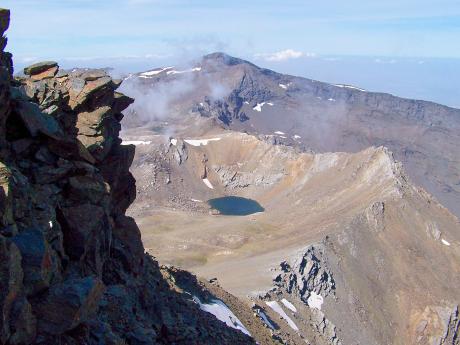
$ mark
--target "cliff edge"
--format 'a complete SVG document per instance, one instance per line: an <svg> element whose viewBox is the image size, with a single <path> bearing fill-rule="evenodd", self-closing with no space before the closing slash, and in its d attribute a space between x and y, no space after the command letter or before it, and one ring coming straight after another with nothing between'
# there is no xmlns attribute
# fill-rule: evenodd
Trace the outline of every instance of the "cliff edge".
<svg viewBox="0 0 460 345"><path fill-rule="evenodd" d="M155 260L144 253L139 230L134 220L124 213L135 197L135 182L129 170L134 154L134 146L122 146L119 136L121 113L133 100L115 90L121 84L100 70L83 70L61 71L57 63L50 61L33 65L25 69L26 78L14 79L11 54L3 51L8 40L3 35L9 25L9 11L0 9L0 284L0 344L145 344L168 343L244 344L255 342L242 332L229 327L201 309L188 292L175 286L173 277L162 271ZM189 275L191 285L211 298L193 276Z"/></svg>

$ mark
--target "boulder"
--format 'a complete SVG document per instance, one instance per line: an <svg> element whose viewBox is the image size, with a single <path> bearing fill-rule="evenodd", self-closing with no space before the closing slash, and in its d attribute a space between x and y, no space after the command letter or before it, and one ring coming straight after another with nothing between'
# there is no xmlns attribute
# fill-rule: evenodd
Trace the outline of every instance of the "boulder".
<svg viewBox="0 0 460 345"><path fill-rule="evenodd" d="M91 69L84 72L80 75L80 78L86 81L93 81L103 77L107 77L107 73L103 70L99 69Z"/></svg>
<svg viewBox="0 0 460 345"><path fill-rule="evenodd" d="M0 321L0 343L5 344L10 336L11 334L10 322L13 305L22 288L23 273L21 265L21 254L16 246L4 237L0 235L0 310L1 314Z"/></svg>
<svg viewBox="0 0 460 345"><path fill-rule="evenodd" d="M78 114L76 126L78 130L78 134L88 136L92 136L96 135L101 132L101 128L102 122L107 117L111 116L112 112L111 108L107 106L102 107L98 108L93 111L89 112L83 112Z"/></svg>
<svg viewBox="0 0 460 345"><path fill-rule="evenodd" d="M59 68L58 66L55 66L37 74L31 75L31 79L33 80L37 80L37 81L54 77L58 72Z"/></svg>
<svg viewBox="0 0 460 345"><path fill-rule="evenodd" d="M24 273L24 284L25 290L28 295L34 294L47 288L51 280L53 265L49 246L41 230L35 228L31 228L22 231L12 239L13 243L16 245L20 252L22 257L22 266Z"/></svg>
<svg viewBox="0 0 460 345"><path fill-rule="evenodd" d="M83 160L93 164L96 162L95 158L91 155L84 145L77 139L73 139L57 140L49 139L47 142L49 150L53 153L60 157L70 160Z"/></svg>
<svg viewBox="0 0 460 345"><path fill-rule="evenodd" d="M104 220L105 216L105 213L103 208L86 203L81 205L62 208L59 219L64 233L64 246L67 254L73 259L78 260L87 253L90 247L94 245L90 240L95 234L102 234L104 231L103 227L107 225L107 221Z"/></svg>
<svg viewBox="0 0 460 345"><path fill-rule="evenodd" d="M84 200L96 204L103 202L103 199L109 196L110 192L110 187L106 182L94 178L89 176L74 176L69 179L69 188L70 198L76 200Z"/></svg>
<svg viewBox="0 0 460 345"><path fill-rule="evenodd" d="M38 320L38 332L47 334L58 335L75 328L95 316L99 303L101 297L105 289L104 285L100 279L92 276L82 278L66 280L64 283L54 285L49 291L48 295L35 306Z"/></svg>
<svg viewBox="0 0 460 345"><path fill-rule="evenodd" d="M118 251L119 258L123 258L124 266L126 270L138 274L141 272L142 263L144 258L144 249L142 243L140 230L133 218L125 216L121 216L116 219L113 235L119 242L124 244L124 246L115 246L114 249Z"/></svg>
<svg viewBox="0 0 460 345"><path fill-rule="evenodd" d="M41 133L49 137L56 139L61 139L65 136L59 124L56 119L52 116L42 113L38 106L34 103L20 100L21 101L17 101L17 113L20 117L22 121L30 133L34 137Z"/></svg>
<svg viewBox="0 0 460 345"><path fill-rule="evenodd" d="M51 61L45 61L37 63L36 63L25 68L24 69L24 74L31 76L37 75L47 71L55 68L58 66L57 62ZM53 74L53 76L57 73L56 69L56 73Z"/></svg>
<svg viewBox="0 0 460 345"><path fill-rule="evenodd" d="M69 104L72 110L75 110L86 102L94 96L97 92L109 87L113 85L112 80L109 76L106 76L93 80L86 81L82 78L72 79L71 83L70 94L70 99Z"/></svg>
<svg viewBox="0 0 460 345"><path fill-rule="evenodd" d="M124 110L131 104L135 101L131 98L121 93L115 91L114 96L114 100L112 106L112 111L116 114L120 113Z"/></svg>
<svg viewBox="0 0 460 345"><path fill-rule="evenodd" d="M37 321L36 317L33 313L31 303L30 305L29 301L22 295L16 299L13 304L10 316L11 335L8 341L8 344L15 345L29 344L33 342L35 338L36 333Z"/></svg>

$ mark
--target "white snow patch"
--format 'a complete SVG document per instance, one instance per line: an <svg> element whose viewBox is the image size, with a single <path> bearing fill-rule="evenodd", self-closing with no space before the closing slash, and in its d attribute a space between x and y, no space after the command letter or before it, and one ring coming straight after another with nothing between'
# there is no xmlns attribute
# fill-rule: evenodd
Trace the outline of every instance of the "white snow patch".
<svg viewBox="0 0 460 345"><path fill-rule="evenodd" d="M442 239L441 240L441 241L444 245L449 246L450 246L450 242L446 241L448 240Z"/></svg>
<svg viewBox="0 0 460 345"><path fill-rule="evenodd" d="M253 110L260 112L262 111L262 107L264 106L265 102L261 102L263 103L257 103L257 104L254 108L253 106Z"/></svg>
<svg viewBox="0 0 460 345"><path fill-rule="evenodd" d="M302 137L298 135L294 135L293 138L295 139L299 139Z"/></svg>
<svg viewBox="0 0 460 345"><path fill-rule="evenodd" d="M269 302L264 302L271 308L284 319L293 330L297 331L299 330L298 328L291 318L287 315L279 304L275 301L267 301Z"/></svg>
<svg viewBox="0 0 460 345"><path fill-rule="evenodd" d="M204 146L208 144L209 142L214 141L218 141L222 139L220 138L211 138L209 139L196 139L198 140L193 139L189 139L183 140L187 143L193 146L198 146L202 145Z"/></svg>
<svg viewBox="0 0 460 345"><path fill-rule="evenodd" d="M249 103L250 102L246 101L243 103L248 105Z"/></svg>
<svg viewBox="0 0 460 345"><path fill-rule="evenodd" d="M321 307L324 301L322 296L318 294L317 294L313 291L311 291L310 295L307 301L308 304L310 308L314 308L320 310L321 310Z"/></svg>
<svg viewBox="0 0 460 345"><path fill-rule="evenodd" d="M276 131L273 133L280 135L285 135L285 133L281 131Z"/></svg>
<svg viewBox="0 0 460 345"><path fill-rule="evenodd" d="M175 146L177 145L177 139L170 139L170 143Z"/></svg>
<svg viewBox="0 0 460 345"><path fill-rule="evenodd" d="M249 336L251 336L250 332L249 332L241 322L233 313L228 307L225 303L217 299L213 299L212 303L206 304L201 302L197 296L193 296L193 301L199 305L200 309L213 315L219 320L226 323L226 325L232 328L236 329Z"/></svg>
<svg viewBox="0 0 460 345"><path fill-rule="evenodd" d="M201 203L204 201L197 199L192 199L194 198L190 199L191 201Z"/></svg>
<svg viewBox="0 0 460 345"><path fill-rule="evenodd" d="M196 67L186 70L179 71L175 70L170 70L166 72L168 74L166 75L178 74L194 72L198 72L201 71L201 67Z"/></svg>
<svg viewBox="0 0 460 345"><path fill-rule="evenodd" d="M271 106L275 105L273 103L269 102L264 102L260 103L256 103L258 104L254 107L253 106L253 110L260 112L262 111L262 107L266 104Z"/></svg>
<svg viewBox="0 0 460 345"><path fill-rule="evenodd" d="M163 68L157 69L154 70L145 72L140 74L139 77L147 78L161 73L164 71L174 68L172 67L167 67Z"/></svg>
<svg viewBox="0 0 460 345"><path fill-rule="evenodd" d="M53 228L53 223L50 219L49 224L50 228Z"/></svg>
<svg viewBox="0 0 460 345"><path fill-rule="evenodd" d="M329 98L328 101L330 101L335 102L336 100L332 98Z"/></svg>
<svg viewBox="0 0 460 345"><path fill-rule="evenodd" d="M279 87L283 89L287 89L289 87L287 85L283 84L279 84Z"/></svg>
<svg viewBox="0 0 460 345"><path fill-rule="evenodd" d="M297 311L296 307L290 302L286 299L284 297L281 301L283 304L284 305L293 312L296 313Z"/></svg>
<svg viewBox="0 0 460 345"><path fill-rule="evenodd" d="M361 88L350 85L342 84L335 84L334 86L338 87L343 88L355 89L356 90L365 92L366 90Z"/></svg>
<svg viewBox="0 0 460 345"><path fill-rule="evenodd" d="M142 141L138 140L140 141L132 140L134 141L122 141L121 145L136 145L134 146L143 145L147 145L151 144L151 141Z"/></svg>
<svg viewBox="0 0 460 345"><path fill-rule="evenodd" d="M271 106L275 105L271 102L267 102L266 104L270 106Z"/></svg>
<svg viewBox="0 0 460 345"><path fill-rule="evenodd" d="M208 188L213 189L214 189L214 188L210 181L206 178L202 180Z"/></svg>

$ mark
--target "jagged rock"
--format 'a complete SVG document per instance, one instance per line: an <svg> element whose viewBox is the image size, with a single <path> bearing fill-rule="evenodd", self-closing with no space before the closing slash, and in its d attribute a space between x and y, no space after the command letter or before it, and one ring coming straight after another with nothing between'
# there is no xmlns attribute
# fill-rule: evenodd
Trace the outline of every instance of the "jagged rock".
<svg viewBox="0 0 460 345"><path fill-rule="evenodd" d="M52 287L44 300L39 302L36 306L37 314L39 315L38 322L39 329L45 333L56 335L61 334L74 328L92 318L96 314L99 302L104 290L104 284L98 279L92 276L83 278L68 280L61 284L57 284Z"/></svg>
<svg viewBox="0 0 460 345"><path fill-rule="evenodd" d="M40 73L31 75L31 79L33 80L37 80L37 81L54 77L58 72L59 68L58 66L54 66Z"/></svg>
<svg viewBox="0 0 460 345"><path fill-rule="evenodd" d="M334 293L335 287L335 282L332 273L328 268L324 261L322 261L323 253L322 245L313 245L308 247L302 257L297 259L292 268L287 272L288 276L288 284L286 288L289 293L296 291L306 304L311 292L314 292L325 297L331 293Z"/></svg>
<svg viewBox="0 0 460 345"><path fill-rule="evenodd" d="M0 45L0 180L0 343L16 345L41 344L150 344L165 343L254 344L253 340L242 333L226 326L210 314L203 312L196 304L166 282L156 262L144 252L139 230L133 219L125 216L125 211L136 196L135 180L129 171L134 155L134 146L122 146L119 136L121 112L134 100L114 91L121 81L113 81L104 70L74 70L68 73L60 71L56 63L43 63L25 68L27 76L13 81L11 55L2 51L7 41L2 35ZM9 22L9 11L0 10L0 34L5 31ZM105 283L110 287L105 294ZM190 279L191 284L197 284L196 280Z"/></svg>
<svg viewBox="0 0 460 345"><path fill-rule="evenodd" d="M48 244L43 235L42 230L31 228L22 231L12 239L12 240L19 250L22 258L22 266L24 273L24 284L26 293L29 295L35 294L49 287L53 272L53 267L50 249Z"/></svg>
<svg viewBox="0 0 460 345"><path fill-rule="evenodd" d="M325 317L324 313L319 310L312 310L312 320L315 327L318 331L320 333L328 340L328 344L335 345L341 345L342 343L338 337L336 331L336 326L329 320Z"/></svg>
<svg viewBox="0 0 460 345"><path fill-rule="evenodd" d="M69 106L74 110L83 105L93 95L104 88L108 87L112 84L112 80L109 76L105 76L94 80L86 81L83 79L76 79L72 80L71 87L69 91L70 97Z"/></svg>
<svg viewBox="0 0 460 345"><path fill-rule="evenodd" d="M7 226L13 222L12 200L10 180L12 175L10 171L7 166L0 162L0 216L1 226Z"/></svg>
<svg viewBox="0 0 460 345"><path fill-rule="evenodd" d="M14 301L20 293L22 288L23 273L21 265L21 256L20 252L14 243L12 243L4 237L0 235L0 308L2 317L0 319L0 343L6 343L12 332L10 323L12 316L12 312Z"/></svg>
<svg viewBox="0 0 460 345"><path fill-rule="evenodd" d="M124 245L124 250L120 250L115 244L114 248L122 258L126 269L139 275L141 264L144 259L144 249L142 245L140 230L132 217L121 216L116 219L116 223L113 232L114 238L119 241L119 245Z"/></svg>
<svg viewBox="0 0 460 345"><path fill-rule="evenodd" d="M72 139L60 140L55 140L51 139L47 141L48 149L53 153L60 157L71 160L84 160L88 162L93 164L96 162L95 158L91 155L85 146L77 139L71 140Z"/></svg>
<svg viewBox="0 0 460 345"><path fill-rule="evenodd" d="M3 35L6 30L8 29L10 21L10 11L7 9L0 8L0 35ZM6 47L2 46L0 50L1 50L3 54L3 49Z"/></svg>
<svg viewBox="0 0 460 345"><path fill-rule="evenodd" d="M68 207L62 209L62 218L59 220L63 228L64 242L66 253L73 259L79 260L84 255L89 252L90 248L94 248L95 242L94 238L102 234L108 222L103 208L90 204L85 204L81 205ZM94 249L99 253L99 248Z"/></svg>
<svg viewBox="0 0 460 345"><path fill-rule="evenodd" d="M100 131L101 124L104 119L112 114L112 109L107 106L103 106L105 107L98 108L91 112L83 112L78 114L76 126L78 130L78 134L89 136L94 136L101 132Z"/></svg>
<svg viewBox="0 0 460 345"><path fill-rule="evenodd" d="M76 176L69 178L69 188L70 198L78 200L86 200L95 204L99 204L103 203L105 199L107 199L110 193L110 189L109 185L101 180L96 179L92 177L86 176Z"/></svg>
<svg viewBox="0 0 460 345"><path fill-rule="evenodd" d="M237 167L223 166L212 166L213 170L216 172L224 186L231 189L245 188L252 185L257 186L269 186L274 184L282 178L283 178L284 174L283 172L261 173L257 173L257 171L248 172L240 171Z"/></svg>
<svg viewBox="0 0 460 345"><path fill-rule="evenodd" d="M117 114L121 113L121 111L125 110L128 106L134 102L134 99L131 98L125 95L118 92L114 92L114 98L113 103L111 108L112 108L113 113ZM117 119L121 121L121 118Z"/></svg>
<svg viewBox="0 0 460 345"><path fill-rule="evenodd" d="M188 158L188 154L186 146L184 141L180 139L176 139L176 145L172 145L174 151L173 152L173 156L178 165L182 164L182 162L186 161Z"/></svg>
<svg viewBox="0 0 460 345"><path fill-rule="evenodd" d="M40 62L29 66L25 68L24 69L24 74L31 76L34 76L40 74L49 70L53 70L56 69L55 73L51 76L54 76L57 72L57 66L58 66L57 62L51 61L43 61L45 62Z"/></svg>
<svg viewBox="0 0 460 345"><path fill-rule="evenodd" d="M9 344L19 345L24 344L28 344L33 342L36 334L37 321L36 317L33 313L31 304L29 302L24 296L20 296L14 301L11 312L10 317L10 322L12 333L8 341Z"/></svg>
<svg viewBox="0 0 460 345"><path fill-rule="evenodd" d="M372 230L376 231L374 232L379 232L385 230L384 215L385 207L383 202L376 202L370 206L366 211L365 214L368 222Z"/></svg>
<svg viewBox="0 0 460 345"><path fill-rule="evenodd" d="M64 135L58 123L55 118L49 115L42 113L37 105L33 103L25 101L18 101L16 110L22 121L25 125L29 131L32 136L36 136L41 133L50 137L57 140L62 139Z"/></svg>

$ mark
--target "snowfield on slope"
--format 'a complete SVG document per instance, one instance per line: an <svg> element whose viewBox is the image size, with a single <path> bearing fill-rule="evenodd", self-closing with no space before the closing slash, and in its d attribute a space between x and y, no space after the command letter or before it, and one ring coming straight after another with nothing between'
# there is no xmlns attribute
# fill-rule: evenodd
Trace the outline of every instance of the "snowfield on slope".
<svg viewBox="0 0 460 345"><path fill-rule="evenodd" d="M281 301L283 304L284 305L293 312L296 313L297 311L296 307L290 302L286 299L284 297Z"/></svg>
<svg viewBox="0 0 460 345"><path fill-rule="evenodd" d="M186 70L179 71L175 70L170 70L166 72L168 76L169 75L180 74L193 72L197 72L201 71L201 67L197 67L193 68Z"/></svg>
<svg viewBox="0 0 460 345"><path fill-rule="evenodd" d="M151 144L151 141L143 141L139 140L139 141L134 140L130 141L129 140L127 141L122 141L121 145L136 145L134 146L143 145L147 145Z"/></svg>
<svg viewBox="0 0 460 345"><path fill-rule="evenodd" d="M341 88L345 88L358 90L359 91L366 92L366 90L355 86L343 84L335 84L334 86Z"/></svg>
<svg viewBox="0 0 460 345"><path fill-rule="evenodd" d="M226 323L230 327L238 330L251 337L250 333L241 322L233 313L228 307L225 303L217 299L213 299L211 303L207 304L200 301L198 297L194 296L193 297L194 302L200 306L200 309L213 315L219 320Z"/></svg>
<svg viewBox="0 0 460 345"><path fill-rule="evenodd" d="M264 102L260 103L256 103L258 104L254 107L253 106L253 110L260 112L262 111L262 107L266 104L271 106L275 105L273 103L269 102Z"/></svg>
<svg viewBox="0 0 460 345"><path fill-rule="evenodd" d="M298 331L299 331L299 329L294 322L284 311L277 301L267 301L269 302L265 302L265 303L284 319L293 330Z"/></svg>
<svg viewBox="0 0 460 345"><path fill-rule="evenodd" d="M324 301L322 296L318 294L317 294L313 291L311 291L310 295L307 301L308 304L310 308L321 310L321 307Z"/></svg>
<svg viewBox="0 0 460 345"><path fill-rule="evenodd" d="M164 68L158 69L141 73L139 76L139 77L144 78L148 78L161 73L164 71L174 68L172 67L166 67Z"/></svg>
<svg viewBox="0 0 460 345"><path fill-rule="evenodd" d="M206 178L202 180L207 187L211 189L215 189L214 188L210 181Z"/></svg>
<svg viewBox="0 0 460 345"><path fill-rule="evenodd" d="M208 139L186 139L183 141L193 146L207 145L209 142L214 141L218 141L222 139L220 138L212 138Z"/></svg>

